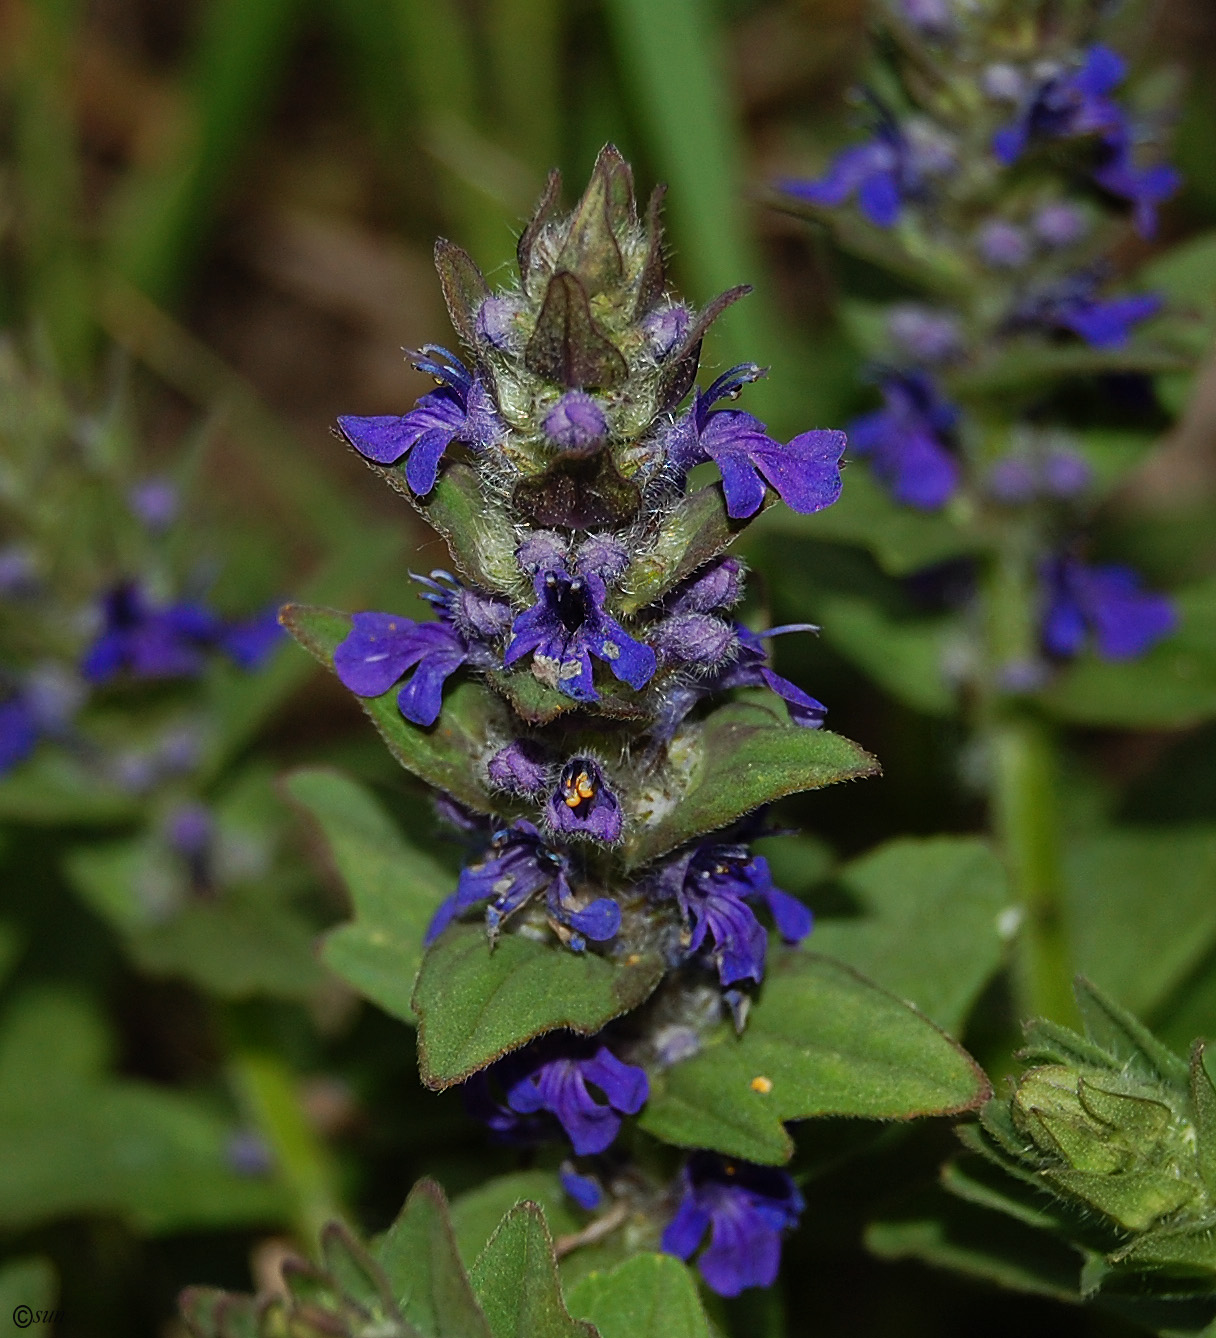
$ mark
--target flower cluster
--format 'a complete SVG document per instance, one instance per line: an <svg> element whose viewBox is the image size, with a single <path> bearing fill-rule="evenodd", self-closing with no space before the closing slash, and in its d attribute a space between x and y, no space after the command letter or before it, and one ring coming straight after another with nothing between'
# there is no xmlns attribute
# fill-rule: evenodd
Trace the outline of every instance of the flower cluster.
<svg viewBox="0 0 1216 1338"><path fill-rule="evenodd" d="M1134 369L1144 323L1162 310L1157 294L1110 291L1110 219L1125 218L1143 238L1155 234L1159 206L1177 190L1180 178L1160 157L1158 124L1125 100L1127 69L1122 58L1082 29L1081 11L1065 22L939 0L891 0L892 49L907 58L899 68L905 105L897 111L877 103L874 137L839 153L820 178L780 182L791 209L812 213L865 252L867 227L888 233L869 255L902 257L901 276L924 275L933 301L897 303L888 310L884 337L873 349L883 406L857 420L849 431L853 449L896 503L933 513L954 502L959 519L991 507L1019 509L1034 535L1024 584L1037 588L1040 630L1035 683L1045 683L1051 662L1076 657L1088 644L1103 659L1140 655L1173 630L1177 620L1167 599L1142 590L1137 575L1123 567L1087 566L1082 521L1094 502L1093 474L1069 446L1027 455L1016 448L1032 417L1040 438L1045 427L1040 378L1016 374L1019 361L1041 372L1058 366L1096 373ZM1027 417L1010 423L1010 406Z"/></svg>
<svg viewBox="0 0 1216 1338"><path fill-rule="evenodd" d="M656 194L643 222L636 211L630 169L609 145L572 214L558 214L556 176L518 242L519 283L495 294L463 251L441 241L435 259L463 357L428 344L413 359L438 385L404 415L340 418L341 438L417 506L450 543L454 569L418 578L433 619L370 610L351 615L328 657L342 683L368 703L383 731L402 730L398 757L421 747L460 750L460 785L442 782L442 809L469 842L469 860L425 934L430 955L484 923L487 956L512 935L622 968L656 960L665 998L713 996L701 1029L746 1022L748 996L764 980L770 924L792 946L811 932L811 911L777 887L750 840L763 834L759 800L730 807L667 840L656 834L681 804L692 773L712 762L710 723L741 690L766 726L803 738L824 724L825 706L771 667L767 639L808 627L754 628L740 617L744 564L723 551L743 523L777 500L806 515L830 506L840 494L844 433L812 429L784 442L732 401L764 373L752 363L731 368L704 390L695 388L701 344L710 322L746 290L732 290L698 312L667 290ZM647 1065L676 1061L644 1006L595 1035L533 1031L464 1084L469 1107L505 1142L567 1139L574 1157L563 1177L572 1199L590 1212L600 1204L605 1153L619 1159L624 1120L642 1110L651 1088ZM688 1259L710 1231L701 1273L723 1295L773 1282L782 1231L797 1220L802 1201L784 1173L723 1164L706 1153L690 1160L672 1193L650 1193L670 1220L663 1246ZM720 481L693 491L692 471L715 465ZM938 172L942 164L919 159L905 171Z"/></svg>

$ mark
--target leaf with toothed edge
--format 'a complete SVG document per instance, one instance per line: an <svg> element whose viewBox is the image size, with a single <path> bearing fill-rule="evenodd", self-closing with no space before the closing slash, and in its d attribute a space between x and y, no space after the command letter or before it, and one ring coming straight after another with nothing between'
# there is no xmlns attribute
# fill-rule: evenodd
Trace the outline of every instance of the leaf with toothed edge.
<svg viewBox="0 0 1216 1338"><path fill-rule="evenodd" d="M490 670L486 672L487 681L508 700L513 710L530 724L545 725L572 711L586 709L586 705L539 681L527 666L513 670ZM642 695L625 685L601 675L601 681L598 685L599 701L595 703L597 714L620 720L635 720L647 718L649 712Z"/></svg>
<svg viewBox="0 0 1216 1338"><path fill-rule="evenodd" d="M763 805L792 794L881 773L877 760L853 741L825 730L812 730L788 723L769 707L737 700L719 708L678 736L668 755L683 753L689 758L685 777L671 776L671 798L658 819L635 827L626 839L627 868L638 868L691 839L726 826Z"/></svg>
<svg viewBox="0 0 1216 1338"><path fill-rule="evenodd" d="M765 1164L783 1164L794 1152L794 1143L784 1126L786 1121L829 1116L897 1120L961 1114L978 1108L992 1093L986 1076L967 1052L918 1011L839 962L792 949L772 960L742 1036L723 1026L696 1055L655 1077L640 1123L647 1132L677 1146L703 1148Z"/></svg>
<svg viewBox="0 0 1216 1338"><path fill-rule="evenodd" d="M653 991L664 974L664 962L657 952L636 952L612 959L588 950L578 954L553 942L543 942L516 934L503 935L492 948L482 924L449 925L425 955L411 1004L419 1019L418 1049L422 1080L436 1091L461 1082L508 1052L549 1031L566 1028L582 1035L594 1035L610 1020L639 1006Z"/></svg>
<svg viewBox="0 0 1216 1338"><path fill-rule="evenodd" d="M398 684L379 697L358 699L394 757L403 767L429 784L449 794L479 813L503 812L501 799L490 794L474 761L485 753L488 738L510 734L511 723L499 698L482 684L467 680L447 687L440 716L435 725L425 729L403 718L397 705ZM350 631L351 615L335 610L305 605L287 605L281 610L280 621L302 646L328 667L332 668L333 652Z"/></svg>
<svg viewBox="0 0 1216 1338"><path fill-rule="evenodd" d="M571 1318L562 1296L551 1237L542 1208L527 1200L514 1206L495 1230L470 1271L471 1282L495 1338L600 1338L593 1324Z"/></svg>

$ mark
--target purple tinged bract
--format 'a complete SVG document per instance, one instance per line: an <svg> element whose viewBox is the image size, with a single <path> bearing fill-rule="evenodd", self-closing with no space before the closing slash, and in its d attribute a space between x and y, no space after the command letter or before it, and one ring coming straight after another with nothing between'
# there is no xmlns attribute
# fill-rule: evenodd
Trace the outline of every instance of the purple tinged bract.
<svg viewBox="0 0 1216 1338"><path fill-rule="evenodd" d="M1132 568L1119 564L1087 565L1072 557L1058 556L1045 562L1040 575L1043 606L1042 635L1044 648L1055 657L1068 658L1078 655L1091 639L1100 658L1120 662L1139 657L1178 628L1178 613L1173 601L1164 595L1145 590L1140 576Z"/></svg>
<svg viewBox="0 0 1216 1338"><path fill-rule="evenodd" d="M463 440L476 447L490 445L500 430L492 399L478 377L470 373L459 359L438 345L425 345L414 361L415 367L434 376L441 384L437 390L425 394L407 414L368 417L340 416L337 421L344 438L362 455L379 465L392 465L408 455L405 471L409 488L422 497L433 489L441 458L453 440Z"/></svg>
<svg viewBox="0 0 1216 1338"><path fill-rule="evenodd" d="M795 1227L806 1204L791 1178L779 1169L726 1161L712 1153L693 1153L680 1176L680 1204L662 1236L661 1249L688 1262L709 1232L709 1243L696 1262L708 1286L719 1295L733 1297L749 1287L770 1287L777 1278L783 1231Z"/></svg>
<svg viewBox="0 0 1216 1338"><path fill-rule="evenodd" d="M886 407L853 422L849 431L853 452L870 459L876 476L899 502L923 510L937 509L950 500L960 484L960 468L947 443L958 419L958 410L943 398L931 379L923 372L889 373L880 384Z"/></svg>

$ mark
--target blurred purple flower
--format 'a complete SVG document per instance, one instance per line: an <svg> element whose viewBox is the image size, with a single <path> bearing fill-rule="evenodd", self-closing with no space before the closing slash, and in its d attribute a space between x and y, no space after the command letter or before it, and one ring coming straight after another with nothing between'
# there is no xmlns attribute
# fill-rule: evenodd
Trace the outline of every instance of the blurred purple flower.
<svg viewBox="0 0 1216 1338"><path fill-rule="evenodd" d="M882 113L871 141L842 150L834 159L825 175L814 182L790 178L777 182L778 189L795 198L828 207L839 206L855 195L861 213L878 227L888 228L897 223L905 203L922 200L928 195L932 179L948 174L956 166L953 148L934 128L916 121L902 126L886 113Z"/></svg>
<svg viewBox="0 0 1216 1338"><path fill-rule="evenodd" d="M806 1204L789 1175L775 1168L726 1161L712 1153L694 1152L681 1174L682 1195L676 1214L663 1233L661 1249L689 1261L709 1231L710 1243L697 1260L699 1269L708 1286L721 1296L735 1296L748 1287L769 1287L775 1282L780 1262L782 1232L796 1225Z"/></svg>
<svg viewBox="0 0 1216 1338"><path fill-rule="evenodd" d="M1161 297L1152 293L1105 299L1099 296L1101 276L1093 272L1080 272L1025 297L1015 308L1009 321L1013 328L1045 327L1071 331L1096 348L1118 348L1127 342L1133 326L1157 313L1163 305Z"/></svg>
<svg viewBox="0 0 1216 1338"><path fill-rule="evenodd" d="M976 240L976 247L982 259L993 268L1006 269L1017 269L1027 264L1032 254L1030 240L1023 228L1003 219L991 219L980 227Z"/></svg>
<svg viewBox="0 0 1216 1338"><path fill-rule="evenodd" d="M1057 556L1044 563L1040 576L1043 605L1042 638L1045 649L1054 656L1065 658L1077 656L1091 639L1100 658L1120 662L1138 657L1175 631L1178 625L1177 609L1170 597L1145 590L1140 575L1124 564L1088 565L1068 556Z"/></svg>
<svg viewBox="0 0 1216 1338"><path fill-rule="evenodd" d="M888 316L887 327L889 337L903 355L925 365L934 365L948 361L959 353L962 347L962 333L957 318L951 313L911 303L902 303L891 308Z"/></svg>
<svg viewBox="0 0 1216 1338"><path fill-rule="evenodd" d="M961 471L946 442L958 419L958 410L944 399L930 378L922 372L890 373L885 376L880 387L886 403L885 407L854 422L848 430L853 451L861 457L870 457L875 474L897 501L924 510L938 509L951 499L959 484Z"/></svg>
<svg viewBox="0 0 1216 1338"><path fill-rule="evenodd" d="M997 132L993 142L994 153L1003 164L1012 166L1035 140L1076 138L1093 135L1122 135L1126 129L1125 114L1109 96L1125 77L1125 63L1112 49L1096 44L1084 53L1084 63L1077 69L1054 68L1037 80L1024 97L1015 120Z"/></svg>
<svg viewBox="0 0 1216 1338"><path fill-rule="evenodd" d="M129 581L112 589L102 600L103 629L83 656L81 671L89 683L104 684L124 672L139 680L191 676L201 673L206 663L205 652L217 643L224 629L220 619L201 605L185 602L162 606L152 603L138 584Z"/></svg>
<svg viewBox="0 0 1216 1338"><path fill-rule="evenodd" d="M180 509L180 496L176 485L170 480L163 478L149 478L140 481L131 487L127 495L128 504L133 514L152 532L159 533L168 529L177 517Z"/></svg>

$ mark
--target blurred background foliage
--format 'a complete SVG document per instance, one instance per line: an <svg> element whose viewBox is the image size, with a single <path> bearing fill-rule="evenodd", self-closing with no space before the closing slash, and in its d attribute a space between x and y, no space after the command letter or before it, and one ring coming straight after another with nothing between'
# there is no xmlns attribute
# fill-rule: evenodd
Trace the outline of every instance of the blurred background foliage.
<svg viewBox="0 0 1216 1338"><path fill-rule="evenodd" d="M782 437L811 425L838 426L864 405L865 303L892 296L890 282L763 203L772 178L818 170L852 131L848 97L867 50L861 0L7 0L0 4L0 323L71 421L88 414L138 436L140 470L176 469L190 439L190 517L223 570L218 596L238 610L279 595L402 609L407 572L441 560L441 546L328 433L336 414L403 411L426 386L399 350L451 338L429 255L437 234L466 245L494 281L551 165L578 182L607 138L634 162L641 186L666 179L673 280L696 303L743 280L757 291L720 321L703 360L710 373L745 358L773 366L748 402ZM389 1222L415 1177L434 1173L453 1195L512 1163L463 1118L458 1098L421 1092L410 1033L332 980L300 943L346 915L338 880L325 876L316 835L272 781L296 763L334 762L370 781L415 838L431 843L430 818L345 694L292 647L255 683L212 675L205 689L233 731L204 784L210 802L275 843L284 921L200 916L176 937L141 922L127 892L150 839L147 812L53 808L7 781L0 803L0 1229L0 1326L12 1300L37 1306L59 1280L59 1335L181 1335L173 1297L189 1281L243 1288L289 1237L339 1209L375 1230ZM778 620L822 618L824 640L780 648L781 668L830 705L832 724L883 759L885 778L789 804L811 836L773 859L789 890L812 893L831 947L868 896L861 872L836 880L835 863L902 835L975 831L981 818L940 667L953 630L909 572L958 555L935 522L884 507L854 470L838 526L760 524L749 546ZM1066 786L1073 904L1087 966L1177 1046L1216 1032L1216 725L1216 628L1198 623L1195 692L1132 734L1081 710ZM834 1174L851 1136L827 1123L806 1134L809 1213L788 1251L785 1289L740 1302L730 1318L737 1334L1126 1332L1047 1300L1000 1298L912 1263L878 1263L860 1245L863 1227L894 1177L884 1140L847 1179ZM1187 412L1107 510L1112 547L1161 580L1211 576L1216 554L1216 371L1171 389ZM1157 251L1216 227L1216 16L1207 0L1162 0L1147 57L1186 69L1176 159L1189 184L1167 215ZM943 934L942 970L950 970L948 910L896 891L884 909L891 937ZM1008 1046L1005 984L997 976L967 1040L990 1063ZM934 1177L949 1131L899 1136L899 1179ZM1216 275L1203 249L1174 281L1189 294ZM1100 830L1110 815L1137 826L1134 839ZM9 404L10 442L31 430ZM1169 914L1145 916L1165 885ZM51 519L74 525L70 498Z"/></svg>

